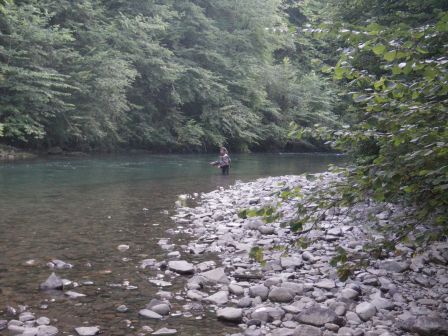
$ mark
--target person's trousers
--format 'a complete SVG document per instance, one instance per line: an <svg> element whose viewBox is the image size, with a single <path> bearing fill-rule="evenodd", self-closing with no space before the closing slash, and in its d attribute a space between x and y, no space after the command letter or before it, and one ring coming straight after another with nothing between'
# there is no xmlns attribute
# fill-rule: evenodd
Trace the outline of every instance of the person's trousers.
<svg viewBox="0 0 448 336"><path fill-rule="evenodd" d="M227 166L221 166L222 175L229 175L229 165L225 165Z"/></svg>

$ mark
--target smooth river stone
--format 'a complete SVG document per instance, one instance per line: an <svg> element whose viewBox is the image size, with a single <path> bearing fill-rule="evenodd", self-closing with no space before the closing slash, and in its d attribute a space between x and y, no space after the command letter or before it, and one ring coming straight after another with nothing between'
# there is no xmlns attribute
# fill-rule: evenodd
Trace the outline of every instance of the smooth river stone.
<svg viewBox="0 0 448 336"><path fill-rule="evenodd" d="M59 331L56 327L47 325L42 325L37 328L37 336L54 336L58 334L59 332Z"/></svg>
<svg viewBox="0 0 448 336"><path fill-rule="evenodd" d="M217 311L217 315L218 319L225 321L231 322L238 323L242 320L243 313L242 309L227 307L228 308L224 308Z"/></svg>
<svg viewBox="0 0 448 336"><path fill-rule="evenodd" d="M184 260L180 260L176 261L169 261L168 263L168 267L170 270L183 275L192 274L194 273L194 265Z"/></svg>
<svg viewBox="0 0 448 336"><path fill-rule="evenodd" d="M368 320L376 314L376 307L372 304L368 302L363 302L358 305L357 305L355 310L358 315L363 321L367 321Z"/></svg>
<svg viewBox="0 0 448 336"><path fill-rule="evenodd" d="M296 320L302 323L319 327L323 326L327 323L336 323L338 319L336 313L332 310L327 308L323 308L315 306L304 311L296 316Z"/></svg>
<svg viewBox="0 0 448 336"><path fill-rule="evenodd" d="M224 271L223 267L219 268L213 269L212 270L205 272L199 274L208 280L207 281L214 283L227 284L230 282L227 276Z"/></svg>
<svg viewBox="0 0 448 336"><path fill-rule="evenodd" d="M280 287L275 287L270 291L269 295L269 299L274 302L288 303L292 301L294 298L292 291L286 288Z"/></svg>
<svg viewBox="0 0 448 336"><path fill-rule="evenodd" d="M268 298L269 290L266 286L262 285L256 285L249 288L249 294L251 298L259 297L264 301Z"/></svg>
<svg viewBox="0 0 448 336"><path fill-rule="evenodd" d="M157 335L161 336L162 335L166 336L173 335L177 334L177 330L175 329L162 328L152 333L152 335Z"/></svg>
<svg viewBox="0 0 448 336"><path fill-rule="evenodd" d="M228 302L229 298L229 293L226 291L220 291L216 293L205 298L204 301L210 303L220 306L225 304Z"/></svg>
<svg viewBox="0 0 448 336"><path fill-rule="evenodd" d="M160 321L163 317L163 316L151 310L147 309L142 309L139 311L139 315L145 318L154 319L160 319Z"/></svg>
<svg viewBox="0 0 448 336"><path fill-rule="evenodd" d="M332 289L336 287L335 282L332 280L328 279L324 279L316 283L314 286L319 288L326 289Z"/></svg>
<svg viewBox="0 0 448 336"><path fill-rule="evenodd" d="M79 327L74 329L80 336L93 336L99 333L100 329L97 327Z"/></svg>

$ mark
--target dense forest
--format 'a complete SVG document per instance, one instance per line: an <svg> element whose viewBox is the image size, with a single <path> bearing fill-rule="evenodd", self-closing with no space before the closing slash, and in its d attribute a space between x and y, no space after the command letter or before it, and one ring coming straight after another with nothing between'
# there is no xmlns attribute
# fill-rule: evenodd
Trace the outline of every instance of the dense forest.
<svg viewBox="0 0 448 336"><path fill-rule="evenodd" d="M337 116L343 108L336 86L320 72L317 56L330 45L321 42L312 44L313 37L302 33L302 28L308 23L307 10L317 5L292 1L179 0L174 1L146 0L85 0L81 1L59 0L17 0L1 2L0 23L0 136L3 143L21 147L44 149L55 146L70 150L112 150L118 148L135 148L159 151L209 151L223 144L236 151L282 149L289 142L288 133L291 122L304 126L337 124Z"/></svg>

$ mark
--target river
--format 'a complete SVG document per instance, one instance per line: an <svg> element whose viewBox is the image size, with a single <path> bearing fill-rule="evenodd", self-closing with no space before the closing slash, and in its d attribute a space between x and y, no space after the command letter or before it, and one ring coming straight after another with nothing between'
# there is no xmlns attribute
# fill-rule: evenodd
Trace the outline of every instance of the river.
<svg viewBox="0 0 448 336"><path fill-rule="evenodd" d="M197 192L206 192L221 186L225 187L238 180L247 181L266 176L321 172L331 164L343 163L343 157L329 154L244 154L232 156L232 168L229 176L221 176L217 169L207 164L217 157L209 155L163 155L107 156L76 159L54 159L0 164L0 319L6 318L5 306L28 305L37 316L47 316L65 334L74 334L73 328L85 325L98 325L106 335L136 335L143 325L147 325L154 329L166 326L178 329L181 335L222 335L239 330L217 322L214 314L207 312L201 319L187 316L172 317L160 322L138 319L138 311L154 297L158 288L149 283L148 278L156 277L157 271L138 269L139 262L144 258L166 259L166 252L156 243L162 238L170 238L179 245L189 238L170 235L165 230L177 228L170 218L178 195ZM88 296L78 299L69 299L61 293L45 293L37 288L52 272L46 264L53 259L59 259L74 265L73 269L57 270L58 275L79 283L92 281L93 285L86 285L73 289ZM184 279L179 276L167 290L177 293L183 289ZM185 301L172 299L173 312L181 311ZM124 303L130 310L125 313L116 313L116 307ZM131 249L120 253L116 247L126 243ZM138 288L134 289L125 288L127 283Z"/></svg>

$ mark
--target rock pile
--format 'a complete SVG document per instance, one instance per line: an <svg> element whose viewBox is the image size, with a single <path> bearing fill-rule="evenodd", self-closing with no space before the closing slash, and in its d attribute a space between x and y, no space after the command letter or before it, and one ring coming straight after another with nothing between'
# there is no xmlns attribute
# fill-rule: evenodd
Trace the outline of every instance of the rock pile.
<svg viewBox="0 0 448 336"><path fill-rule="evenodd" d="M345 282L339 280L335 268L328 263L336 254L337 247L341 247L350 252L362 252L364 243L379 233L373 231L369 218L375 218L377 222L385 223L395 214L406 210L390 204L381 208L371 203L360 203L350 212L343 208L332 208L318 227L311 227L307 237L312 238L312 244L305 248L297 248L293 243L297 237L282 222L293 218L299 198L283 202L280 209L283 215L281 220L268 224L260 218L239 218L238 211L249 208L259 208L277 204L281 190L300 186L303 194L309 193L341 178L333 173L318 174L311 182L304 176L289 176L260 179L250 183L237 183L229 189L221 189L202 195L200 204L196 208L179 207L174 218L177 222L190 228L184 230L197 238L184 249L194 256L215 252L222 260L222 267L203 272L194 267L195 275L187 281L187 294L188 299L216 307L217 319L231 323L238 323L242 331L236 335L253 336L269 335L276 336L320 336L343 335L347 336L436 335L448 335L448 242L435 243L428 251L419 251L409 246L397 245L398 254L392 254L386 259L374 263ZM191 264L184 262L169 266L174 271L184 274L191 272ZM255 247L262 248L264 262L259 263L250 258L249 253Z"/></svg>

